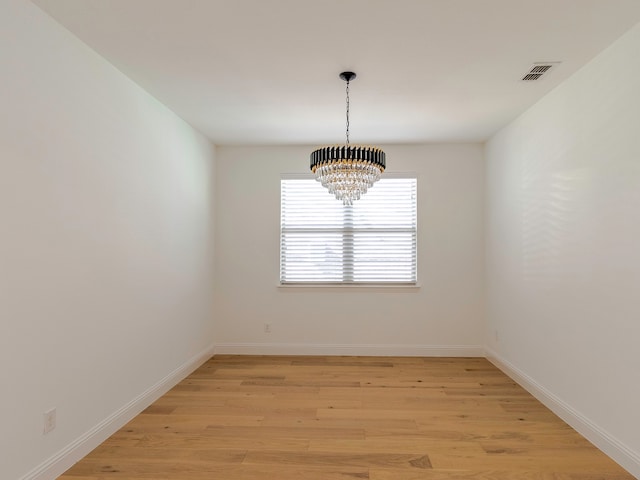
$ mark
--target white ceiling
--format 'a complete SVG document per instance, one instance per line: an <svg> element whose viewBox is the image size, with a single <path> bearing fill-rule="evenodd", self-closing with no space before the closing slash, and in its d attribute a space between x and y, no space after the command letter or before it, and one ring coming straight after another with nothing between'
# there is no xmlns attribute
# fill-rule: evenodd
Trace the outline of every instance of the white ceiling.
<svg viewBox="0 0 640 480"><path fill-rule="evenodd" d="M337 77L342 70L354 70L359 76L351 85L351 142L373 143L461 142L485 140L599 53L640 20L640 0L190 0L32 0L65 27L217 144L314 144L343 142L345 125L344 82ZM563 62L539 82L518 81L532 63L543 61Z"/></svg>

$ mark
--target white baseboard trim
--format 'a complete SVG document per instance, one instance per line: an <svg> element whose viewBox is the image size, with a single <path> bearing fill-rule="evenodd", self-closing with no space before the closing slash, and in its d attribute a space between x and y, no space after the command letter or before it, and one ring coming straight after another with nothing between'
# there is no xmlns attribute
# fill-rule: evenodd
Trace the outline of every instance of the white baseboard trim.
<svg viewBox="0 0 640 480"><path fill-rule="evenodd" d="M41 464L20 478L20 480L54 480L76 463L156 400L209 359L214 354L214 345L212 344L177 368L144 392L133 399Z"/></svg>
<svg viewBox="0 0 640 480"><path fill-rule="evenodd" d="M484 347L477 345L384 345L371 344L367 345L355 344L301 344L279 343L224 343L215 345L214 354L257 355L305 355L309 356L318 355L349 356L405 356L428 357L484 357Z"/></svg>
<svg viewBox="0 0 640 480"><path fill-rule="evenodd" d="M640 454L631 449L584 416L525 373L503 358L492 349L485 348L486 358L530 393L568 424L634 476L640 480Z"/></svg>

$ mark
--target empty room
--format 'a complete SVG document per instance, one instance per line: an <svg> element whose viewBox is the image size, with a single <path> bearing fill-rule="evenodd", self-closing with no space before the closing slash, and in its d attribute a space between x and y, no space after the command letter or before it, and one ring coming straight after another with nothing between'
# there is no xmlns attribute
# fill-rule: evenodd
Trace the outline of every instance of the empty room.
<svg viewBox="0 0 640 480"><path fill-rule="evenodd" d="M633 480L640 473L640 0L0 0L0 384L0 480L264 480Z"/></svg>

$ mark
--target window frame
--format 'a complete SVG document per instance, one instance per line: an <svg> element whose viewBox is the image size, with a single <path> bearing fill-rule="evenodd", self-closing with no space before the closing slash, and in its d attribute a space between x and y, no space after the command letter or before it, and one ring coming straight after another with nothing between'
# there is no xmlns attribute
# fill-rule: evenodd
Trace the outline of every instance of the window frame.
<svg viewBox="0 0 640 480"><path fill-rule="evenodd" d="M413 179L415 183L415 213L413 231L413 249L412 256L415 274L413 280L399 281L388 280L374 281L356 281L352 278L345 280L351 274L342 272L343 281L317 280L282 281L283 250L283 215L282 180L310 180L317 182L313 174L280 174L280 222L279 255L279 286L284 288L295 287L311 288L318 287L357 288L361 287L368 288L382 287L387 288L406 288L410 289L419 288L418 278L418 208L419 202L418 195L418 174L411 172L386 172L380 181L387 179ZM344 226L337 230L333 228L327 228L326 231L340 231L342 235L346 232L356 233L358 229L353 227L353 210L343 206L346 211L343 217ZM344 251L353 258L353 251L354 235L347 235L346 239L343 235L343 248L341 255L343 266L350 263L344 261ZM325 191L326 195L342 206L340 201ZM394 228L381 228L382 231L390 231ZM400 230L408 230L404 228ZM353 261L349 264L353 265Z"/></svg>

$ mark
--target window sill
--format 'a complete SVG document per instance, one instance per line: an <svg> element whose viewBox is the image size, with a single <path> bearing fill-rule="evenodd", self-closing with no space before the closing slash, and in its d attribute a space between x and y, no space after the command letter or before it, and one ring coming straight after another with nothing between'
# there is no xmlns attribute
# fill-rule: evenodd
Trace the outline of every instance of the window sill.
<svg viewBox="0 0 640 480"><path fill-rule="evenodd" d="M377 283L349 284L326 283L280 283L277 287L278 289L289 290L308 290L312 289L324 290L328 289L339 290L356 290L365 291L378 290L402 292L418 291L422 286L419 284Z"/></svg>

